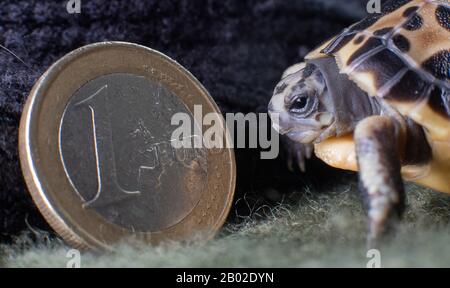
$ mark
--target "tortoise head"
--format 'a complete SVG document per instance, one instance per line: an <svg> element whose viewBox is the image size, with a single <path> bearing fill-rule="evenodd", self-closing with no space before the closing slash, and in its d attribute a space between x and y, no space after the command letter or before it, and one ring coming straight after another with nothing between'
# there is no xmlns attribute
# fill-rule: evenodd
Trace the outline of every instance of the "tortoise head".
<svg viewBox="0 0 450 288"><path fill-rule="evenodd" d="M269 105L269 113L272 119L274 128L281 134L285 134L294 141L302 143L318 143L330 137L341 136L353 132L358 122L369 116L380 113L380 104L375 97L370 97L344 74L340 72L334 58L330 57L321 58L308 60L307 64L303 63L293 66L286 71L282 79L275 89L274 94Z"/></svg>
<svg viewBox="0 0 450 288"><path fill-rule="evenodd" d="M269 113L272 119L274 128L281 134L285 134L290 138L295 141L303 143L311 143L320 141L323 138L327 138L326 131L334 130L332 128L335 118L332 107L333 103L329 95L325 80L320 71L313 65L301 63L289 68L284 74L282 79L275 88L274 93L269 105Z"/></svg>

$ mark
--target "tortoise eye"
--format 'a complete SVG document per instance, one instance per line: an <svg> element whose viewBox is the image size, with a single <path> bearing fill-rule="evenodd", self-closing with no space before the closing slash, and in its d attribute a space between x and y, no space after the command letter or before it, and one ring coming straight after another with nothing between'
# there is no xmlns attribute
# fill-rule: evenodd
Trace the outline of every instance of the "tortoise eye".
<svg viewBox="0 0 450 288"><path fill-rule="evenodd" d="M297 113L302 111L305 107L307 107L308 102L309 102L308 97L299 97L295 100L294 100L290 107L290 111L293 113Z"/></svg>
<svg viewBox="0 0 450 288"><path fill-rule="evenodd" d="M316 99L315 97L311 97L304 95L301 96L293 98L295 99L290 103L289 109L290 113L305 117L312 113L316 106Z"/></svg>

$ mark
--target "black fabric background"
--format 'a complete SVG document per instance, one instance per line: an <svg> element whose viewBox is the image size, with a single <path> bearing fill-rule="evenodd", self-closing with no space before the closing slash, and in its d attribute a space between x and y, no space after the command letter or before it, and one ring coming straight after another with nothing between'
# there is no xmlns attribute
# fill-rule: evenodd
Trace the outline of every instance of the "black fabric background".
<svg viewBox="0 0 450 288"><path fill-rule="evenodd" d="M0 110L0 241L9 241L29 226L47 229L45 223L34 206L24 186L19 163L17 146L18 128L22 107L34 82L54 61L72 50L89 43L110 40L135 42L158 50L175 59L193 73L204 85L215 99L223 112L264 112L273 88L285 68L294 63L299 62L308 51L348 25L364 16L366 0L260 0L256 1L228 0L164 0L82 1L82 14L69 15L65 8L67 1L2 1L0 5ZM309 174L303 175L287 171L284 158L271 161L261 161L257 150L237 150L238 177L237 198L245 194L260 196L269 201L279 201L279 194L304 184L319 173L327 173L322 164L309 164ZM235 219L233 212L230 219Z"/></svg>

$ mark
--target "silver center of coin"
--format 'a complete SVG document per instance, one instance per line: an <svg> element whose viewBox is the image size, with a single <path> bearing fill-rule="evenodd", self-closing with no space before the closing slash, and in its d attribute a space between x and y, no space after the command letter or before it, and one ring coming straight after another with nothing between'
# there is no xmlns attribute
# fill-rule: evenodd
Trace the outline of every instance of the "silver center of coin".
<svg viewBox="0 0 450 288"><path fill-rule="evenodd" d="M207 150L198 148L183 148L175 149L171 144L171 134L178 127L171 124L171 117L176 113L186 113L191 119L191 123L195 123L191 114L181 100L161 84L133 74L116 73L99 77L85 84L72 96L65 110L60 127L60 154L66 174L74 189L82 200L84 209L92 209L110 222L132 231L145 232L161 231L182 221L193 209L199 201L207 181Z"/></svg>

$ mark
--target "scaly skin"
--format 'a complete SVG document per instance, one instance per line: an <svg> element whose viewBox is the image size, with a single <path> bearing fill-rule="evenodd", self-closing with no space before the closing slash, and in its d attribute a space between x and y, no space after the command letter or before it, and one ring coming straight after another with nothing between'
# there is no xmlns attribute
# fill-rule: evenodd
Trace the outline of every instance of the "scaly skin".
<svg viewBox="0 0 450 288"><path fill-rule="evenodd" d="M355 131L355 146L359 171L360 190L366 203L369 220L368 247L374 249L377 245L376 241L387 231L392 222L400 218L404 209L404 188L400 171L401 167L401 161L398 146L399 139L393 119L385 116L373 116L365 119L358 124Z"/></svg>

